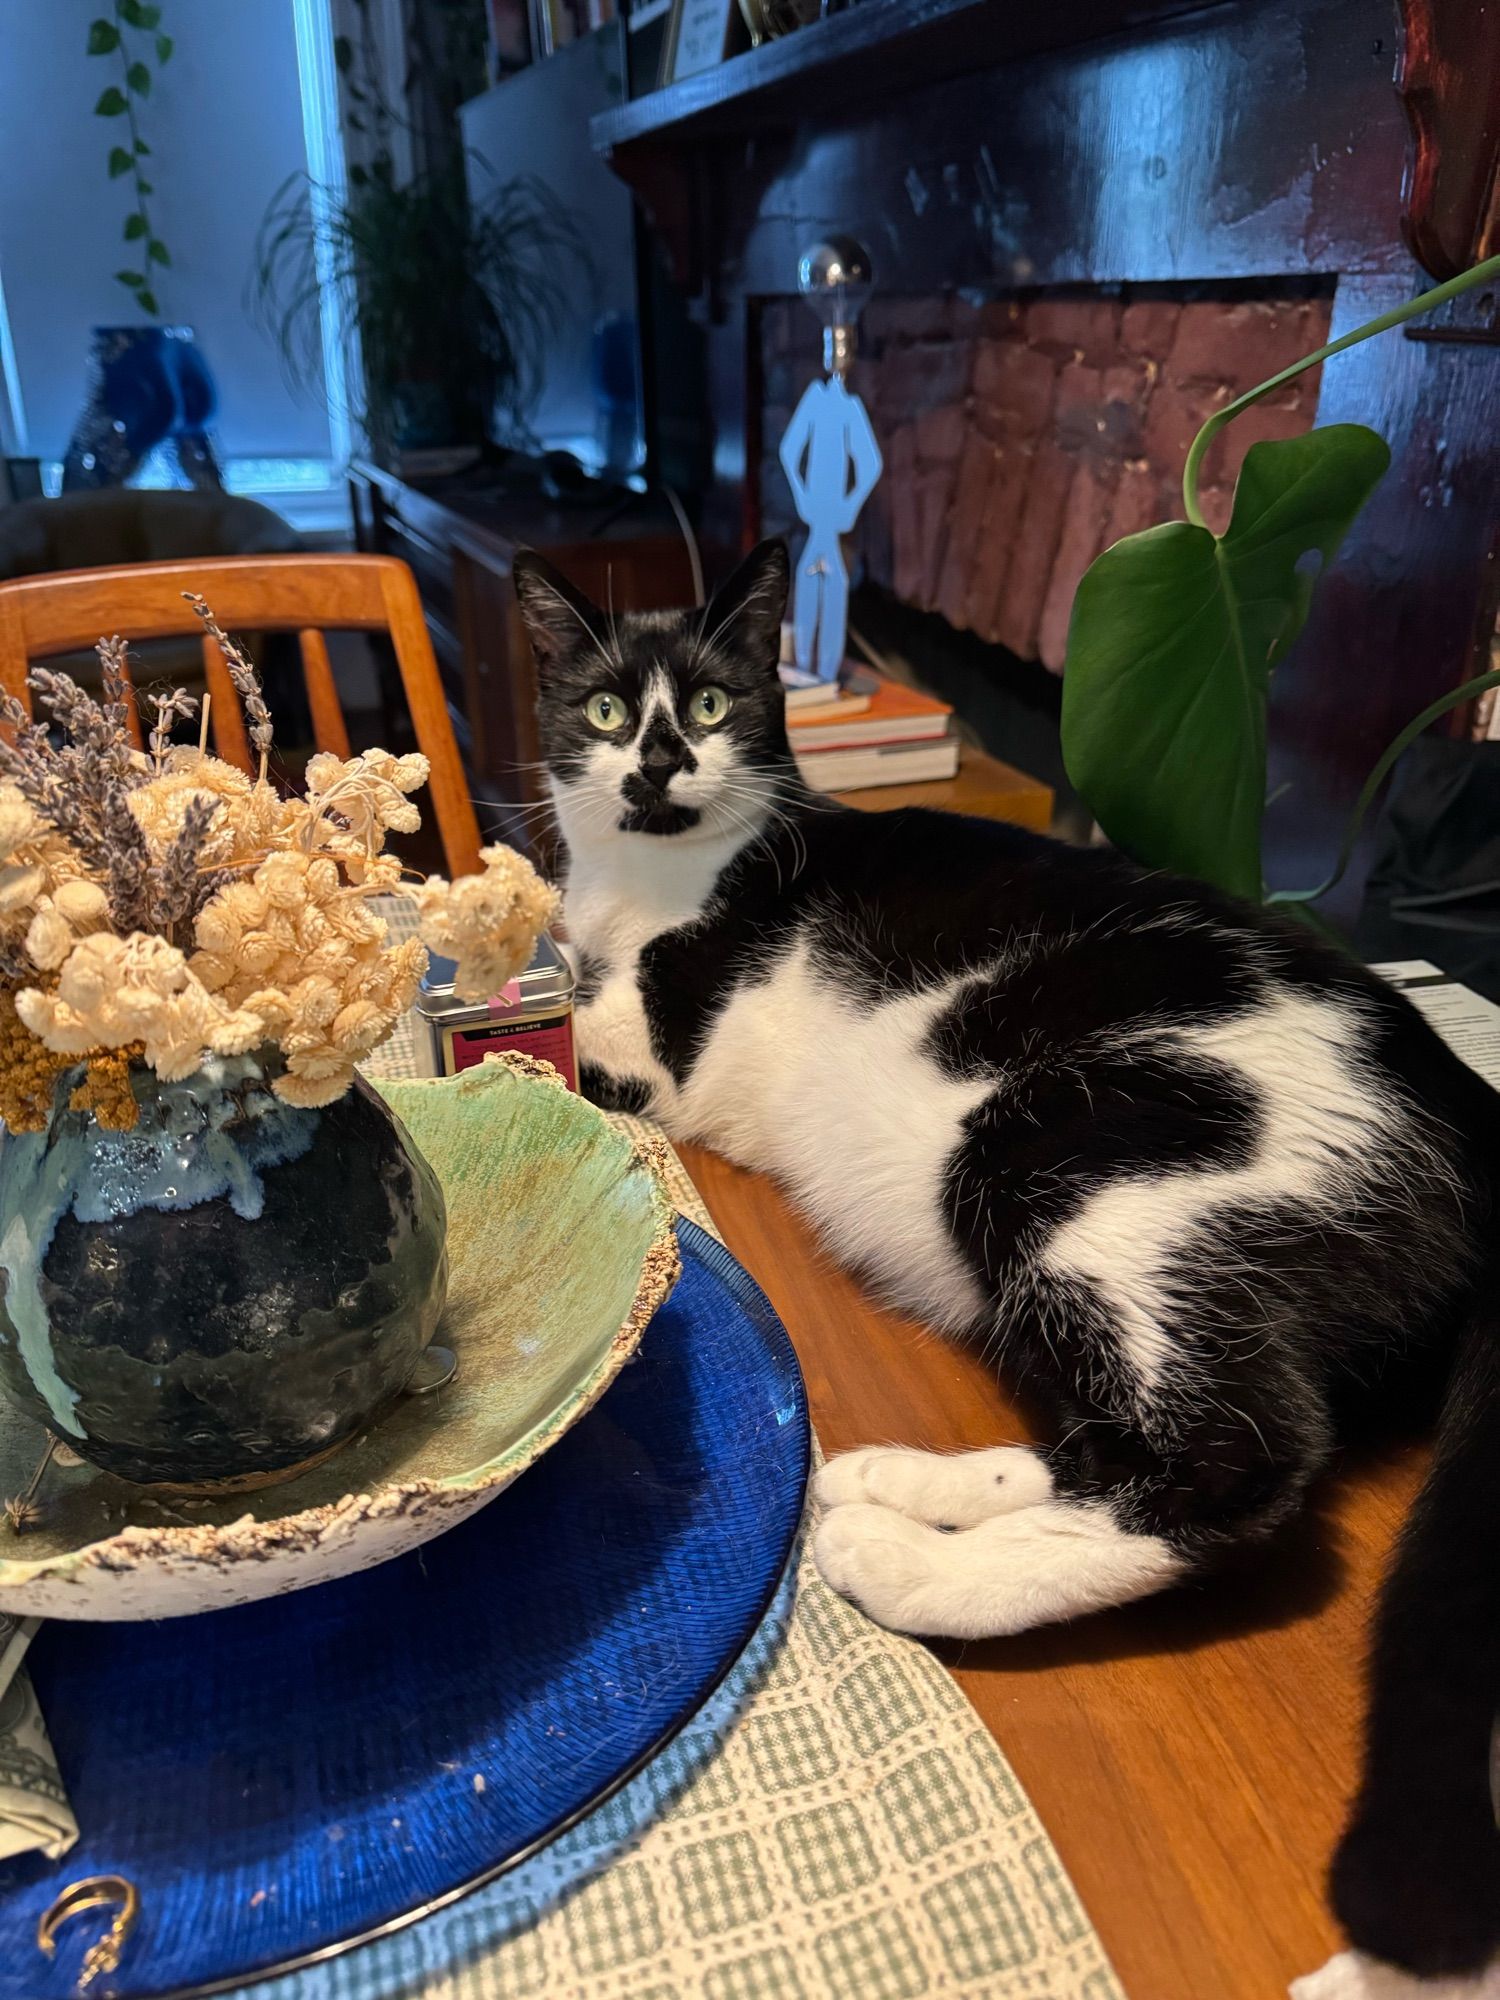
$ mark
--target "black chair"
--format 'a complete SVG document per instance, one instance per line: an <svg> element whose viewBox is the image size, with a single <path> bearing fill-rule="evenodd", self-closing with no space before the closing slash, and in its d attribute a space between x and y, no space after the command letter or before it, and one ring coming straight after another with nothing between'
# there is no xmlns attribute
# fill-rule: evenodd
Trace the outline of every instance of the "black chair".
<svg viewBox="0 0 1500 2000"><path fill-rule="evenodd" d="M151 490L112 488L0 505L0 581L61 572L159 562L303 552L306 542L279 515L255 500L212 490ZM286 743L298 741L311 730L295 648L280 634L247 642L260 667ZM197 642L162 640L143 648L137 677L139 685L166 684L202 695L202 653ZM47 663L96 688L100 672L93 656L79 655Z"/></svg>

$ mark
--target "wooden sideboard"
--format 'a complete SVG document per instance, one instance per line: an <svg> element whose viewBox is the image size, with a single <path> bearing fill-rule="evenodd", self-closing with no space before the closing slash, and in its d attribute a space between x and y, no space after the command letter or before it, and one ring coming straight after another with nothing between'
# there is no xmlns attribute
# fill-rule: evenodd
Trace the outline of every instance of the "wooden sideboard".
<svg viewBox="0 0 1500 2000"><path fill-rule="evenodd" d="M692 574L686 544L663 504L632 496L624 506L559 505L536 493L519 493L467 478L417 486L369 464L356 461L349 476L357 545L362 551L395 556L407 562L416 575L467 773L484 828L519 846L536 849L530 831L542 816L527 810L541 799L534 668L511 582L514 555L522 547L536 548L598 602L619 610L660 608L693 603Z"/></svg>

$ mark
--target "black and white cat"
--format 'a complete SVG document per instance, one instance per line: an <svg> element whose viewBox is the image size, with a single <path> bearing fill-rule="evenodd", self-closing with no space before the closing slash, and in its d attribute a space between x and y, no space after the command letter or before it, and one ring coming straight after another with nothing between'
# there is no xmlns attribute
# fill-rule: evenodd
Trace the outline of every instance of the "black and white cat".
<svg viewBox="0 0 1500 2000"><path fill-rule="evenodd" d="M1500 1848L1488 1770L1500 1675L1500 1346L1497 1100L1398 995L1312 937L1210 891L998 824L915 810L863 815L807 793L790 758L776 664L787 580L785 551L766 544L703 612L610 618L534 555L517 559L516 584L538 662L543 746L567 856L565 921L581 967L577 1029L586 1090L784 1182L836 1251L885 1295L945 1332L980 1339L1044 1415L1057 1443L950 1455L874 1447L833 1459L818 1478L817 1560L828 1581L890 1627L965 1637L1010 1633L1140 1598L1285 1522L1348 1429L1446 1388L1436 1464L1404 1538L1378 1619L1364 1784L1334 1869L1334 1903L1357 1944L1418 1971L1472 1970L1500 1947Z"/></svg>

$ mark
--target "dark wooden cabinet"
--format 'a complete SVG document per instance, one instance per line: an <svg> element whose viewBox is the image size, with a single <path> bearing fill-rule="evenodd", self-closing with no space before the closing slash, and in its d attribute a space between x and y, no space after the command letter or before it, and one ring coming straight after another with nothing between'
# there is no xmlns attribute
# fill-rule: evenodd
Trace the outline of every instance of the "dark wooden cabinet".
<svg viewBox="0 0 1500 2000"><path fill-rule="evenodd" d="M420 488L372 465L357 462L350 474L357 545L364 551L393 555L409 563L416 576L482 829L538 852L538 805L545 795L538 760L535 672L511 581L514 556L523 546L538 549L595 600L620 611L692 604L692 568L686 542L664 510L642 497L624 508L560 507L540 497L477 487L471 479Z"/></svg>

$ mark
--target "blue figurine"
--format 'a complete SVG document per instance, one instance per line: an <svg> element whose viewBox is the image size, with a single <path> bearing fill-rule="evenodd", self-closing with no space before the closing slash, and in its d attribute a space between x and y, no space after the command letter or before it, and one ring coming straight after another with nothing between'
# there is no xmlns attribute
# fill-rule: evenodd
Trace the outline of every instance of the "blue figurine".
<svg viewBox="0 0 1500 2000"><path fill-rule="evenodd" d="M824 377L809 384L781 441L780 455L798 514L809 530L795 569L793 604L796 665L823 680L835 679L843 662L847 619L848 577L841 546L882 471L883 460L864 404L845 382L854 351L855 321L871 287L869 262L859 245L839 238L806 252L799 265L799 287L824 324Z"/></svg>

